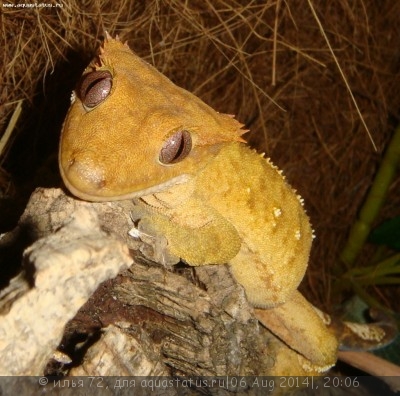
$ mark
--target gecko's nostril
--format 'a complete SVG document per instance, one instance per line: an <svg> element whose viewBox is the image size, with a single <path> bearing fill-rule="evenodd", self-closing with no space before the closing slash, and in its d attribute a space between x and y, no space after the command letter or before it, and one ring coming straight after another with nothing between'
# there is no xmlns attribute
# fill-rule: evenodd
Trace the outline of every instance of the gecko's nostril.
<svg viewBox="0 0 400 396"><path fill-rule="evenodd" d="M83 161L75 159L71 159L68 163L67 169L65 169L65 175L68 182L73 188L82 192L86 194L90 194L103 189L106 184L106 180L104 174L104 170L100 167L96 166L91 160Z"/></svg>

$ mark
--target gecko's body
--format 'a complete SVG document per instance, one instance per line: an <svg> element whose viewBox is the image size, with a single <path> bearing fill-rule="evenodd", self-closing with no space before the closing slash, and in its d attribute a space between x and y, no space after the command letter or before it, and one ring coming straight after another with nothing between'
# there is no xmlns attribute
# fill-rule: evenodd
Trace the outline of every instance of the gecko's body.
<svg viewBox="0 0 400 396"><path fill-rule="evenodd" d="M312 238L312 230L302 205L302 200L286 182L277 168L269 161L246 146L240 137L242 125L230 116L217 113L195 96L178 87L130 51L128 47L117 40L108 38L105 42L98 60L91 63L83 75L75 98L64 125L60 148L60 167L63 180L72 193L83 199L95 201L139 199L141 230L166 237L169 253L192 265L229 263L234 277L243 287L260 320L290 346L306 358L316 370L330 367L336 360L337 341L310 304L296 291L307 267Z"/></svg>

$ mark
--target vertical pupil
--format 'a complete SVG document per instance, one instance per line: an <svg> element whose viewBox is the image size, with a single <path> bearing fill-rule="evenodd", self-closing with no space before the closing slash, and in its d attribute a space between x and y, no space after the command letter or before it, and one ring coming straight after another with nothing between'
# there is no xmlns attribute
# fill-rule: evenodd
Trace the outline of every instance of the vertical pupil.
<svg viewBox="0 0 400 396"><path fill-rule="evenodd" d="M186 130L182 130L177 132L165 141L160 153L159 158L160 162L164 164L170 164L178 162L182 160L190 153L192 145L191 137L190 133Z"/></svg>
<svg viewBox="0 0 400 396"><path fill-rule="evenodd" d="M174 160L180 157L184 149L185 145L185 140L181 132L178 137L179 140L174 140L173 144L175 145L179 144L179 146L177 149L176 153L174 157Z"/></svg>
<svg viewBox="0 0 400 396"><path fill-rule="evenodd" d="M89 95L89 94L94 87L101 81L104 79L102 78L98 78L100 79L97 79L91 82L88 86L85 92L85 96ZM105 90L104 88L103 91Z"/></svg>
<svg viewBox="0 0 400 396"><path fill-rule="evenodd" d="M83 76L81 84L79 88L79 96L85 107L87 111L95 107L101 103L110 94L112 86L112 74L108 71L105 70L101 71L95 71Z"/></svg>

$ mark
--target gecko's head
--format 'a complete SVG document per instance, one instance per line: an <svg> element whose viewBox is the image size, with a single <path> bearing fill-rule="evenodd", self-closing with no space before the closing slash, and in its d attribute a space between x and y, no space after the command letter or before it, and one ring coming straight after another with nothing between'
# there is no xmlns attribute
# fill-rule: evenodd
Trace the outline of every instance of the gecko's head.
<svg viewBox="0 0 400 396"><path fill-rule="evenodd" d="M233 141L241 141L242 125L228 115L217 113L194 95L176 86L154 68L135 55L126 45L117 40L108 38L101 49L99 57L89 65L83 74L74 93L74 99L63 126L60 145L59 162L61 174L67 188L75 195L85 200L100 201L123 199L164 190L173 185L187 181L203 167L219 150L222 144Z"/></svg>

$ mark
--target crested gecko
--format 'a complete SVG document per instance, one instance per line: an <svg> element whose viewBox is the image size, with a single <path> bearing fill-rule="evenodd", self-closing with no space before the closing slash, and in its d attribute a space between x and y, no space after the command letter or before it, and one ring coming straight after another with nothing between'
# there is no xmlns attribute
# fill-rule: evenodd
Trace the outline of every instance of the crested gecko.
<svg viewBox="0 0 400 396"><path fill-rule="evenodd" d="M73 101L63 126L59 155L59 165L63 181L72 194L84 200L103 201L134 199L138 202L141 231L166 238L167 253L193 266L229 263L232 275L243 287L249 301L255 308L257 318L299 355L305 369L317 372L326 370L336 362L338 341L319 313L297 290L307 268L313 232L301 198L287 183L279 170L271 162L248 147L241 136L244 132L243 125L230 115L218 113L190 92L178 87L153 67L137 56L122 41L107 36L98 55L85 70L75 91Z"/></svg>

